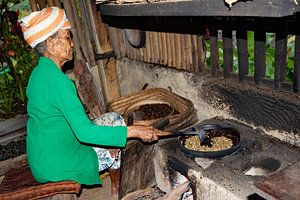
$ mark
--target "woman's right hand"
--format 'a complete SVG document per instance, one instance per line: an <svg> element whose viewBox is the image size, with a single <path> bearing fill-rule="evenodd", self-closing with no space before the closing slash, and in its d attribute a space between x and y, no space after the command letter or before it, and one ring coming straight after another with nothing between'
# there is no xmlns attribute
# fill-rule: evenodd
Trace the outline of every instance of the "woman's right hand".
<svg viewBox="0 0 300 200"><path fill-rule="evenodd" d="M133 126L128 126L128 133L127 137L130 138L138 138L145 142L152 142L158 140L157 134L163 132L159 130L154 128L151 126L131 125Z"/></svg>

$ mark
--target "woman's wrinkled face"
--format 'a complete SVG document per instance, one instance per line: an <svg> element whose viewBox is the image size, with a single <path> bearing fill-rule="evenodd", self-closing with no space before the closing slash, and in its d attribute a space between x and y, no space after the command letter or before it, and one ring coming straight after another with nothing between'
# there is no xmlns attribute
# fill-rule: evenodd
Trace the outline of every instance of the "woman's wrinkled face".
<svg viewBox="0 0 300 200"><path fill-rule="evenodd" d="M54 37L55 43L54 47L53 45L55 55L60 61L65 62L73 59L73 44L71 36L71 31L67 29L62 29L60 30L59 30L55 38Z"/></svg>

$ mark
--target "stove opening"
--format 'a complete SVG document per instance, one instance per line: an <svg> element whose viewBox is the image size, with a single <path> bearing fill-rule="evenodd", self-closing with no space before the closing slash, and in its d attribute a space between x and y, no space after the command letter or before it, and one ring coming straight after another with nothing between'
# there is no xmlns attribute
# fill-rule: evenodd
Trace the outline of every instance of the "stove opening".
<svg viewBox="0 0 300 200"><path fill-rule="evenodd" d="M243 169L244 175L253 176L267 176L272 173L276 172L280 167L281 165L280 161L277 160L273 158L268 157L266 158L259 158L249 161L244 164Z"/></svg>

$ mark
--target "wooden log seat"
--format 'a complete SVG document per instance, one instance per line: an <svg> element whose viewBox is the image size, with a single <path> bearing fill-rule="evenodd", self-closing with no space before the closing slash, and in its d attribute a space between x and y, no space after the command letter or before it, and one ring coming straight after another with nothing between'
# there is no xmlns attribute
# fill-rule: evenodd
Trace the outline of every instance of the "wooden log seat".
<svg viewBox="0 0 300 200"><path fill-rule="evenodd" d="M70 200L77 199L76 193L77 195L80 191L82 186L78 183L73 181L65 181L44 183L40 183L34 180L30 169L28 165L20 168L11 169L5 173L5 176L0 186L0 200L24 200L45 199L50 200L66 199Z"/></svg>

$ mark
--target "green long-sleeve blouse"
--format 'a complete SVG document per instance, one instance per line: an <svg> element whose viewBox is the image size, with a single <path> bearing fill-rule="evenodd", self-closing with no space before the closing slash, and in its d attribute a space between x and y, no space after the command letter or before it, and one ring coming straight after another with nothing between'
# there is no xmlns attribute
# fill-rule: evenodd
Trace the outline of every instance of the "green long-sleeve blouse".
<svg viewBox="0 0 300 200"><path fill-rule="evenodd" d="M37 181L42 182L68 180L73 180L83 184L91 185L101 183L98 171L98 161L96 153L89 144L124 147L126 143L127 133L127 127L122 126L112 127L96 125L89 120L77 95L76 89L73 83L57 66L53 61L45 57L41 57L38 64L34 69L30 77L26 93L28 98L28 104L27 109L29 117L27 124L27 136L26 140L28 161L33 175Z"/></svg>

